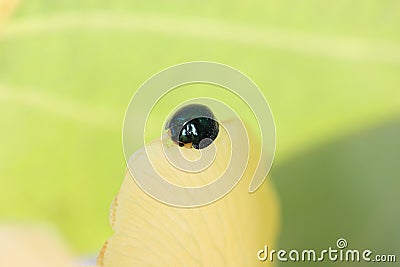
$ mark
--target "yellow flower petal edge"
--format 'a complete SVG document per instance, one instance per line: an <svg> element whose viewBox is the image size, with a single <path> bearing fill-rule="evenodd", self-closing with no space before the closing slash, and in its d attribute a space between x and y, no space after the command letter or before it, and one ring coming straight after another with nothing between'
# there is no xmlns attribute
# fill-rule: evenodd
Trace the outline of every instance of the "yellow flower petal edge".
<svg viewBox="0 0 400 267"><path fill-rule="evenodd" d="M202 207L194 208L180 208L166 205L152 198L142 191L135 182L128 170L120 190L113 202L110 213L110 222L115 234L104 243L97 260L97 265L104 267L157 266L270 266L271 262L260 262L257 257L257 252L267 244L271 247L275 244L279 227L279 202L272 183L268 180L255 192L250 194L247 189L258 162L259 151L257 137L249 130L250 152L248 165L241 180L234 189L218 201ZM140 168L141 162L147 155L154 160L154 168L171 182L187 186L191 184L191 180L210 182L212 174L217 175L226 168L228 151L229 136L226 131L222 131L215 141L218 152L213 163L206 171L188 175L171 167L169 163L163 155L160 140L153 141L135 153L130 163L132 167ZM182 152L187 153L189 158L193 150L183 148ZM146 175L145 169L142 175Z"/></svg>

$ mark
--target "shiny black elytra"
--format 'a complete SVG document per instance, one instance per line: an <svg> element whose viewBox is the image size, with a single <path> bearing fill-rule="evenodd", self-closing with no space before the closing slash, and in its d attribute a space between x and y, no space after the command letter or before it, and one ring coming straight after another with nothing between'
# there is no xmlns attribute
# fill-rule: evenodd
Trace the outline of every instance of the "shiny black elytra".
<svg viewBox="0 0 400 267"><path fill-rule="evenodd" d="M212 111L206 106L199 104L191 104L186 106L185 106L176 111L166 126L167 131L168 129L172 140L181 147L184 146L190 148L200 149L205 148L211 144L216 138L219 132L219 125Z"/></svg>

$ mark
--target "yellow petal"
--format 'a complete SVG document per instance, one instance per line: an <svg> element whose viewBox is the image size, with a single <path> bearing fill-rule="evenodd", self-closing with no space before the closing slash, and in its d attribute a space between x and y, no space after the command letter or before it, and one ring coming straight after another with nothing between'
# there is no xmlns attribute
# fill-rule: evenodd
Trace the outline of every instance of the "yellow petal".
<svg viewBox="0 0 400 267"><path fill-rule="evenodd" d="M128 171L120 190L113 202L110 214L110 222L115 233L104 245L98 257L98 265L106 267L155 266L268 266L267 262L260 262L257 257L257 253L266 244L273 246L277 236L279 211L277 198L271 182L267 180L255 193L249 194L248 188L258 161L259 150L257 139L254 133L249 132L250 150L249 162L243 177L236 187L224 197L217 201L206 206L195 208L179 208L164 204L150 197L139 188ZM167 179L172 183L185 186L196 186L211 182L224 172L229 162L230 148L228 134L223 128L214 143L217 149L216 157L210 166L202 172L192 173L182 172L173 167L164 156L160 140L155 141L136 152L131 161L131 166L139 169L146 157L146 150L158 173ZM185 158L196 158L199 151L192 149L181 148ZM139 170L135 174L146 175L146 170ZM237 122L229 122L225 124L233 128Z"/></svg>

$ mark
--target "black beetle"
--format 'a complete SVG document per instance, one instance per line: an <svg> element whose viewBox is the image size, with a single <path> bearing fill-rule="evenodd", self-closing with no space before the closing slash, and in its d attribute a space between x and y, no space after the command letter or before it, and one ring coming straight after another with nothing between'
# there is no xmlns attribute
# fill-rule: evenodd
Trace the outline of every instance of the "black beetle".
<svg viewBox="0 0 400 267"><path fill-rule="evenodd" d="M176 111L169 121L166 126L166 130L168 130L172 140L181 147L184 146L188 148L202 149L208 146L217 138L219 131L219 124L210 108L204 105L198 104L191 104L186 106L185 106Z"/></svg>

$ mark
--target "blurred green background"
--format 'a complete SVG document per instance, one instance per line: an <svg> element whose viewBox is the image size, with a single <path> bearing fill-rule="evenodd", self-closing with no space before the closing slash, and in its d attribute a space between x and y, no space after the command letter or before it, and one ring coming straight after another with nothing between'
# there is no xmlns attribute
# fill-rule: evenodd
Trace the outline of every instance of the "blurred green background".
<svg viewBox="0 0 400 267"><path fill-rule="evenodd" d="M254 80L264 93L274 114L277 130L277 151L270 181L275 184L282 203L282 226L278 248L324 248L334 245L338 237L345 237L353 248L369 248L381 253L398 253L400 245L400 180L400 0L316 1L167 1L35 0L21 2L0 34L0 216L0 220L32 220L49 222L56 225L79 253L94 253L112 233L108 224L108 208L121 183L125 170L121 139L122 122L125 110L135 90L151 75L169 66L187 61L204 60L220 62L239 69Z"/></svg>

